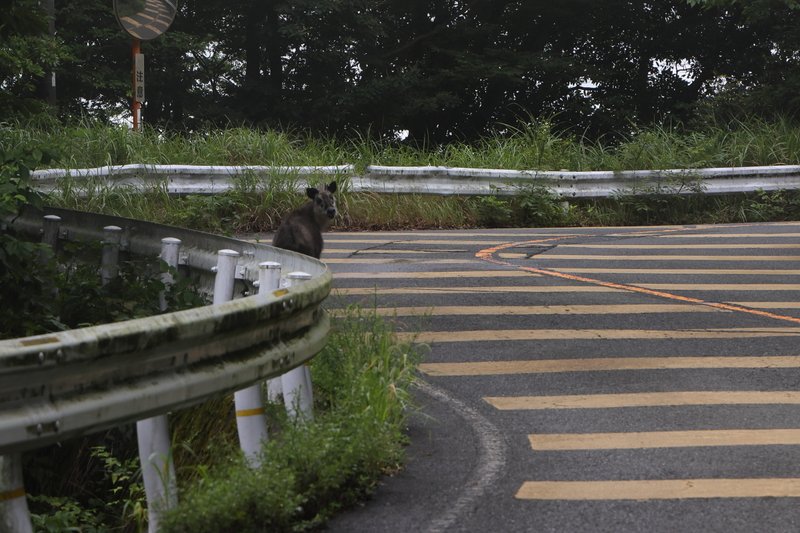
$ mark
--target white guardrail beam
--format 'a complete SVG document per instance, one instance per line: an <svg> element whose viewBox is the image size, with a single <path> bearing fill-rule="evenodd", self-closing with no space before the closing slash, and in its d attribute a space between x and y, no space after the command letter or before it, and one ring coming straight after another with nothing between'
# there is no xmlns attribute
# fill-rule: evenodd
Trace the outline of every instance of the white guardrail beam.
<svg viewBox="0 0 800 533"><path fill-rule="evenodd" d="M76 181L79 189L81 183L123 186L138 188L163 187L171 194L213 194L232 190L242 179L267 180L273 177L296 179L295 187L301 189L309 179L322 175L338 175L346 177L347 187L351 192L403 193L449 195L515 195L522 188L538 185L544 186L564 198L598 198L622 195L662 193L669 194L723 194L745 192L800 189L800 166L775 166L585 172L487 169L432 166L400 167L369 165L362 175L356 175L354 165L277 167L263 166L237 166L141 165L108 166L92 169L52 169L35 171L32 175L36 187L44 192L58 191L66 177Z"/></svg>
<svg viewBox="0 0 800 533"><path fill-rule="evenodd" d="M60 232L73 241L100 241L103 226L121 226L120 250L157 258L163 237L179 238L182 243L179 263L200 286L210 290L214 283L213 270L219 249L231 249L240 254L236 268L236 295L246 291L253 295L224 303L123 322L0 341L0 454L9 454L189 406L215 394L233 392L268 378L276 377L306 362L323 348L329 331L329 319L320 306L330 291L331 273L324 264L312 258L268 246L135 220L50 208L46 212L61 217ZM279 261L286 271L302 270L312 275L305 284L258 293L252 288L259 275L259 262ZM32 211L8 223L17 232L40 233L43 213Z"/></svg>

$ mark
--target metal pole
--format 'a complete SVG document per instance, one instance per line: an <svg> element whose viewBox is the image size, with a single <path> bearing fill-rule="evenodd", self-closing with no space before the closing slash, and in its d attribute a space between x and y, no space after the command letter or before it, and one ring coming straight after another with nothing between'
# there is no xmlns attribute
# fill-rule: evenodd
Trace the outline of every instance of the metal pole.
<svg viewBox="0 0 800 533"><path fill-rule="evenodd" d="M8 455L0 455L0 531L5 531L17 533L29 533L33 531L26 499L26 494L23 483L21 455L17 453Z"/></svg>
<svg viewBox="0 0 800 533"><path fill-rule="evenodd" d="M62 218L55 215L45 215L43 218L43 225L42 242L55 251L57 246L59 234L59 228Z"/></svg>
<svg viewBox="0 0 800 533"><path fill-rule="evenodd" d="M158 415L147 419L137 421L137 432L140 460L148 505L148 532L154 533L158 530L160 515L164 510L174 507L177 503L177 492L176 477L172 460L168 419L166 415ZM172 267L177 267L181 240L174 238L163 238L160 258ZM164 272L161 279L167 285L171 285L174 281L170 272ZM160 296L160 307L163 312L167 308L163 292Z"/></svg>
<svg viewBox="0 0 800 533"><path fill-rule="evenodd" d="M136 90L136 56L141 53L141 43L140 39L134 38L132 41L132 94L132 104L131 108L132 112L132 126L134 131L140 131L141 127L141 102L137 99Z"/></svg>
<svg viewBox="0 0 800 533"><path fill-rule="evenodd" d="M43 218L42 243L48 246L54 255L56 253L59 234L59 228L62 218L55 215L45 215ZM44 265L50 257L50 255L43 251L40 255L40 260Z"/></svg>
<svg viewBox="0 0 800 533"><path fill-rule="evenodd" d="M217 266L213 269L216 274L214 288L212 304L215 305L227 302L233 299L233 292L235 281L235 270L239 253L233 250L228 249L218 250L218 259Z"/></svg>
<svg viewBox="0 0 800 533"><path fill-rule="evenodd" d="M234 393L235 411L238 434L241 448L249 464L256 469L260 464L260 454L263 442L268 439L268 435L263 402L262 384L260 383ZM280 275L280 267L279 263L263 262L259 264L259 278L258 283L259 295L263 296L276 288L274 280L276 271L278 280Z"/></svg>
<svg viewBox="0 0 800 533"><path fill-rule="evenodd" d="M177 503L177 493L176 478L172 460L169 429L166 416L161 415L154 417L137 421L137 435L139 454L148 508L148 533L157 533L161 514L166 510L174 507Z"/></svg>
<svg viewBox="0 0 800 533"><path fill-rule="evenodd" d="M168 267L172 269L177 268L179 260L179 254L182 241L176 238L169 237L161 239L162 245L161 252L159 257L166 263ZM171 286L174 282L173 275L168 271L161 274L162 283L167 287ZM161 292L159 299L159 307L162 312L167 310L167 305L164 292Z"/></svg>
<svg viewBox="0 0 800 533"><path fill-rule="evenodd" d="M282 383L285 405L290 418L295 419L301 418L306 421L313 421L313 395L310 371L307 365L301 365L282 375ZM311 279L311 275L304 272L292 272L287 275L290 288Z"/></svg>
<svg viewBox="0 0 800 533"><path fill-rule="evenodd" d="M118 272L119 252L122 228L118 226L106 226L104 229L104 234L101 267L101 276L102 284L105 285L117 276Z"/></svg>
<svg viewBox="0 0 800 533"><path fill-rule="evenodd" d="M280 263L274 262L263 262L259 264L259 294L266 294L280 288L280 281L281 267ZM282 378L278 376L267 381L267 397L270 402L275 402L283 395L282 382Z"/></svg>

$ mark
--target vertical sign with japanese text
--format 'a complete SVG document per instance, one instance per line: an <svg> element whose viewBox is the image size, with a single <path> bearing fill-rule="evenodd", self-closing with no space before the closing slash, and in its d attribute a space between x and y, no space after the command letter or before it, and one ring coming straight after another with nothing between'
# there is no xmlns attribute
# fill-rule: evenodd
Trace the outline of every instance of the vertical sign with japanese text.
<svg viewBox="0 0 800 533"><path fill-rule="evenodd" d="M140 53L135 55L134 68L134 102L144 103L145 99L145 86L144 63L144 55Z"/></svg>

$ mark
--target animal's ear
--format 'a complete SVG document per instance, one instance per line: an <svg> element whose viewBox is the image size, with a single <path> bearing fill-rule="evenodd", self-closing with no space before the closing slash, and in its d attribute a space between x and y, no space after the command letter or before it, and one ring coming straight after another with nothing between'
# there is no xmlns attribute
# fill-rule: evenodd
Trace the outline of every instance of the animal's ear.
<svg viewBox="0 0 800 533"><path fill-rule="evenodd" d="M306 189L306 194L309 198L314 199L319 193L318 189L310 187Z"/></svg>
<svg viewBox="0 0 800 533"><path fill-rule="evenodd" d="M326 186L326 190L330 192L331 193L335 193L337 189L337 183L334 181L332 182Z"/></svg>

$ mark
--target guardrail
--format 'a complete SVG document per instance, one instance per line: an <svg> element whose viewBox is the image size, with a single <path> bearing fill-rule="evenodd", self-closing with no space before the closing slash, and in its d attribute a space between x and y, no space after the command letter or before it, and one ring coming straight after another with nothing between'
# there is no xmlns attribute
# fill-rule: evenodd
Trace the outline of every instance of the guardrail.
<svg viewBox="0 0 800 533"><path fill-rule="evenodd" d="M171 466L168 459L169 444L164 413L192 405L210 396L237 391L237 410L255 415L253 405L239 406L242 389L299 368L324 347L330 322L320 305L330 292L331 274L325 265L313 258L259 244L135 220L49 208L47 222L43 228L43 213L31 210L15 220L3 223L15 231L36 235L43 233L45 242L59 237L81 242L103 240L103 276L113 275L113 256L121 250L134 254L162 258L188 271L204 292L215 292L213 305L123 322L0 341L0 531L30 531L18 452L122 424L138 420L139 440L152 532L157 526L159 506L169 505L174 497L163 475ZM265 272L274 268L277 261L285 272L303 271L293 277L308 280L278 286L275 276L271 287L264 286ZM148 479L144 466L149 460L158 470ZM291 401L297 394L284 386L284 398ZM231 300L234 294L254 294ZM255 295L260 277L262 285Z"/></svg>
<svg viewBox="0 0 800 533"><path fill-rule="evenodd" d="M142 188L160 186L171 194L212 194L227 191L237 186L237 181L249 176L261 180L267 180L275 176L297 178L297 189L305 187L305 181L319 175L343 175L348 177L346 187L353 192L404 193L448 195L515 195L522 188L537 185L544 186L563 198L600 198L621 195L662 193L677 194L711 194L800 189L800 166L773 166L684 169L577 172L564 170L556 171L485 169L432 166L411 167L367 166L363 174L356 175L354 165L291 167L247 166L239 167L172 165L127 165L85 169L54 169L34 171L33 178L37 188L45 192L59 190L59 180L69 177L78 179L95 178L101 183Z"/></svg>

